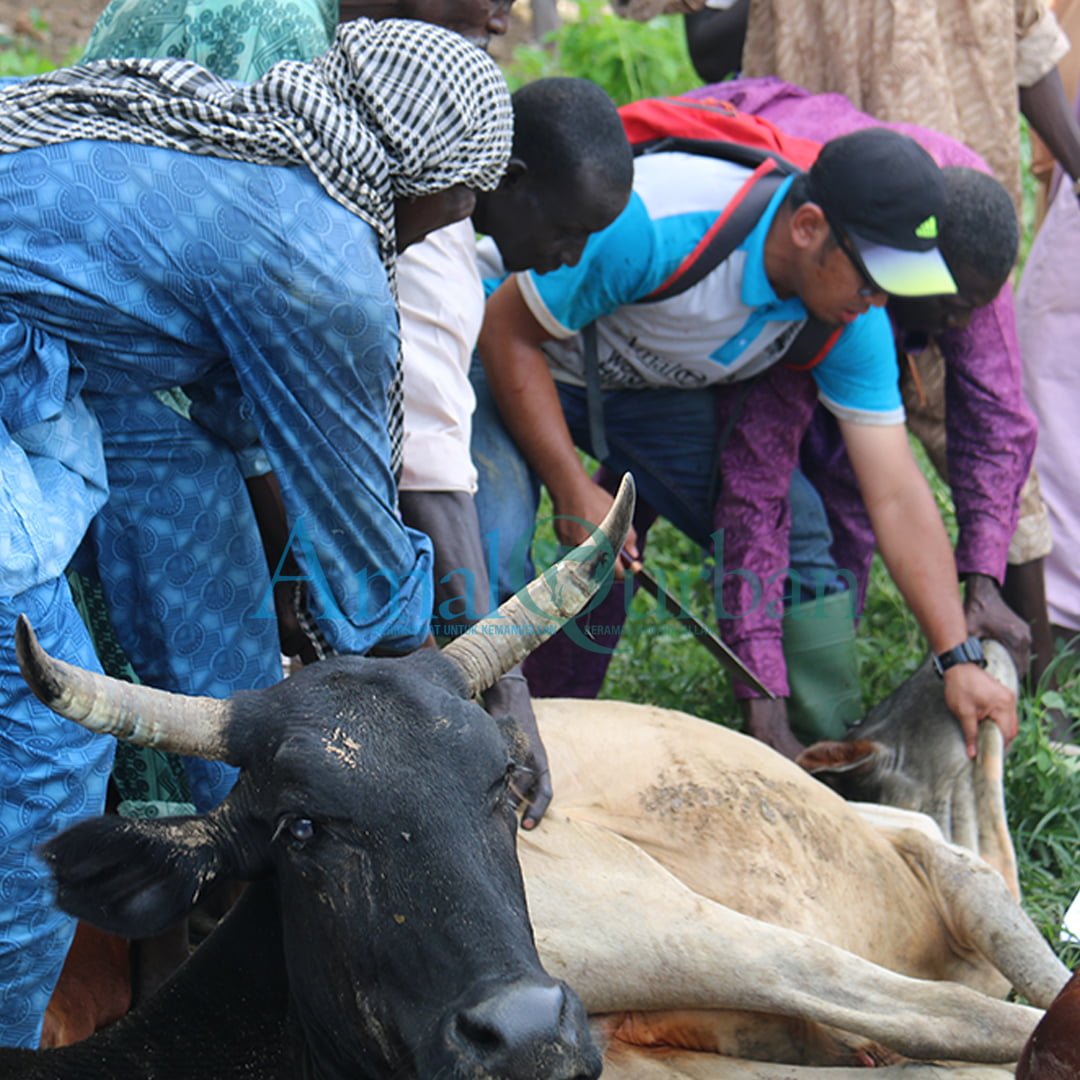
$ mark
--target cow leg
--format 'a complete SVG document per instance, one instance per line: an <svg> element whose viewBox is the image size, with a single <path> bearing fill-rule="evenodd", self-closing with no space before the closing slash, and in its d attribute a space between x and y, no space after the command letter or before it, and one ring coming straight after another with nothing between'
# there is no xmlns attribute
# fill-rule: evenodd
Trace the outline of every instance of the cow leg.
<svg viewBox="0 0 1080 1080"><path fill-rule="evenodd" d="M1003 878L979 857L961 848L936 842L913 829L888 835L896 849L924 882L952 937L960 948L977 952L991 962L1018 992L1040 1007L1047 1007L1071 976L1069 970L1061 963L1038 930L1016 902Z"/></svg>
<svg viewBox="0 0 1080 1080"><path fill-rule="evenodd" d="M576 988L590 1012L735 1008L804 1018L871 1038L911 1058L954 1058L974 1062L1014 1062L1041 1014L1036 1010L999 1001L956 984L923 981L896 974L819 940L741 915L693 893L641 850L607 830L549 815L542 829L522 835L519 846L538 947L547 970Z"/></svg>
<svg viewBox="0 0 1080 1080"><path fill-rule="evenodd" d="M729 1009L698 1010L634 1011L589 1017L598 1044L611 1047L628 1046L647 1050L680 1049L721 1057L790 1064L832 1066L857 1065L861 1067L898 1062L902 1057L869 1040L800 1018Z"/></svg>

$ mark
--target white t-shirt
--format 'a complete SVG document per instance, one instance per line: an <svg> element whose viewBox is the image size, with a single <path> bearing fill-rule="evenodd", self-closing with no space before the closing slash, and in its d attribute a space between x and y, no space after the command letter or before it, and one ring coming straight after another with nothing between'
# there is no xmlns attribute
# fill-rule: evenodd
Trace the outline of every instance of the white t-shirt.
<svg viewBox="0 0 1080 1080"><path fill-rule="evenodd" d="M404 371L404 445L401 490L476 492L477 474L470 455L471 420L476 399L467 375L483 317L484 293L476 265L476 240L471 222L467 219L432 233L425 240L406 249L397 263Z"/></svg>

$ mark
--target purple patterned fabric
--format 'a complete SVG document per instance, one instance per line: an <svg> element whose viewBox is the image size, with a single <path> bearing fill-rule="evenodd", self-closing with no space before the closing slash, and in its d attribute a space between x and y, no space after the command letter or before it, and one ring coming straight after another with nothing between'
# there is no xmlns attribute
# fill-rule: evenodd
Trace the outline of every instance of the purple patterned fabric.
<svg viewBox="0 0 1080 1080"><path fill-rule="evenodd" d="M719 458L720 487L714 512L716 574L721 576L721 608L717 612L722 637L773 693L787 697L788 689L782 646L783 589L787 573L790 523L788 491L792 471L798 459L799 446L817 403L817 389L811 375L778 364L768 371L747 393L740 415ZM723 431L737 399L734 387L717 391L717 431ZM753 697L759 695L735 682L736 697Z"/></svg>

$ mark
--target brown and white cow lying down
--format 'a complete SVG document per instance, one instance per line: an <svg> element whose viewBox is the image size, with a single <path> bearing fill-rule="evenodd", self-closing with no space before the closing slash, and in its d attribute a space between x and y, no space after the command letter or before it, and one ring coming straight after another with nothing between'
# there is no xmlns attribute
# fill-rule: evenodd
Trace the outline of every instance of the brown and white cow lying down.
<svg viewBox="0 0 1080 1080"><path fill-rule="evenodd" d="M944 841L926 817L910 814L882 828L762 743L682 714L617 702L537 701L536 705L558 796L541 829L519 836L519 851L539 951L546 970L572 985L609 1036L605 1076L636 1080L662 1075L723 1078L810 1077L815 1073L739 1063L748 1058L810 1066L862 1065L906 1057L990 1063L1015 1061L1040 1014L998 999L1010 985L1045 1007L1069 975L1020 909L1001 876L983 860ZM983 759L991 762L998 729L983 725ZM978 1068L955 1076L1009 1077L1009 1070ZM830 1067L821 1076L845 1076Z"/></svg>

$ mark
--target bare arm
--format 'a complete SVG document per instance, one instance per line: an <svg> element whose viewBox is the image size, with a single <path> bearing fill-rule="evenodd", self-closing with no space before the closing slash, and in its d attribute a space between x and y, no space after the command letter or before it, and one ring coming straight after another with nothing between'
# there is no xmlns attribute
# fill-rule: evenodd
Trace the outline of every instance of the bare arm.
<svg viewBox="0 0 1080 1080"><path fill-rule="evenodd" d="M578 457L562 411L555 385L540 345L552 336L540 325L526 305L514 278L509 279L489 298L478 346L487 379L505 425L527 460L551 494L557 516L556 529L562 543L577 544L586 539L589 530L576 522L598 523L611 505L612 496L593 482ZM629 535L625 547L633 556L637 556L636 537Z"/></svg>
<svg viewBox="0 0 1080 1080"><path fill-rule="evenodd" d="M840 425L868 513L871 518L883 558L935 652L942 652L962 642L967 637L952 549L932 495L908 447L906 429L901 425L876 426L841 421Z"/></svg>
<svg viewBox="0 0 1080 1080"><path fill-rule="evenodd" d="M931 492L910 451L903 425L877 426L841 421L841 429L885 563L936 654L962 643L968 635L951 546ZM1007 742L1015 736L1017 724L1015 697L974 664L959 664L945 672L945 700L961 725L969 754L973 756L978 722L989 717L999 726Z"/></svg>
<svg viewBox="0 0 1080 1080"><path fill-rule="evenodd" d="M1036 132L1043 140L1055 158L1074 181L1080 178L1080 130L1066 97L1059 73L1055 67L1032 86L1019 88L1021 110Z"/></svg>
<svg viewBox="0 0 1080 1080"><path fill-rule="evenodd" d="M245 482L254 512L269 570L275 580L273 595L282 652L289 657L299 656L306 665L319 659L319 654L301 626L294 607L293 596L301 574L299 567L289 548L290 530L278 481L272 472L247 478ZM279 575L284 575L284 580L277 580Z"/></svg>

